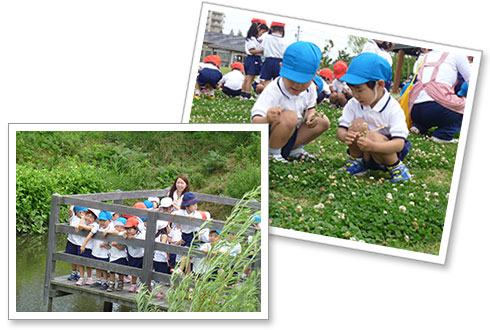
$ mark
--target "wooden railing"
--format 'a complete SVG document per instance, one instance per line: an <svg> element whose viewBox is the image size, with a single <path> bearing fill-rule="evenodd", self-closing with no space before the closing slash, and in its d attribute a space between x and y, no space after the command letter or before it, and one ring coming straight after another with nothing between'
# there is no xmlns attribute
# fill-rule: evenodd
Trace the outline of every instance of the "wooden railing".
<svg viewBox="0 0 490 330"><path fill-rule="evenodd" d="M48 234L47 258L43 296L44 305L49 307L52 303L52 297L50 297L50 284L55 276L56 261L62 261L128 275L140 277L146 286L150 287L152 280L170 282L170 275L152 271L154 250L158 250L174 254L187 255L190 248L155 242L156 224L157 220L163 220L184 225L200 226L204 223L208 222L207 228L221 230L226 222L219 220L206 220L179 216L153 210L145 210L122 205L122 201L128 199L146 199L150 196L167 196L169 188L158 190L132 191L125 192L119 191L106 193L75 195L52 195ZM133 239L129 241L118 235L108 234L104 239L101 232L94 234L93 239L101 239L144 248L143 265L141 269L73 255L57 251L59 233L87 236L87 232L80 231L76 232L74 227L60 223L60 211L62 205L73 205L141 217L145 217L147 227L145 240ZM204 194L193 193L202 201L234 206L240 203L239 199ZM253 201L244 206L253 210L260 210L260 202ZM250 227L244 234L253 235L257 229ZM195 257L205 256L204 252L193 250ZM260 267L259 261L254 267ZM114 201L109 203L103 201Z"/></svg>

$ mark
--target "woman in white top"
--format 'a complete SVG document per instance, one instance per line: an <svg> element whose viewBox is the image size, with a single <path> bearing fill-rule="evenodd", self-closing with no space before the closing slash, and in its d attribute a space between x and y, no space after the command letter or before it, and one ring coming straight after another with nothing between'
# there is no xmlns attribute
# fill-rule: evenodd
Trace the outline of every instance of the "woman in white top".
<svg viewBox="0 0 490 330"><path fill-rule="evenodd" d="M413 123L412 132L419 134L427 134L428 129L434 127L438 128L432 133L431 140L441 143L448 142L454 142L454 135L460 131L464 112L465 102L465 98L457 96L454 91L454 87L458 81L458 71L462 75L465 81L469 82L471 70L467 57L460 54L431 50L425 55L419 70L416 83L410 92L409 104L410 112Z"/></svg>
<svg viewBox="0 0 490 330"><path fill-rule="evenodd" d="M173 205L176 210L179 210L182 202L182 198L184 194L185 193L190 191L190 187L189 180L188 176L184 174L179 174L175 180L167 196L173 198Z"/></svg>

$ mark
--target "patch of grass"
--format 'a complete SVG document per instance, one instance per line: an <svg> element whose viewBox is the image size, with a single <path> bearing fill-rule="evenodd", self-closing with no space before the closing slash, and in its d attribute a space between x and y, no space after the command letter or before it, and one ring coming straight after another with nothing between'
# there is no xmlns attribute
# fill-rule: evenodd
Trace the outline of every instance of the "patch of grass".
<svg viewBox="0 0 490 330"><path fill-rule="evenodd" d="M269 213L271 226L345 239L433 254L438 255L445 218L457 148L457 144L437 144L424 137L410 134L408 139L412 142L412 149L404 161L412 175L412 181L405 183L391 184L389 173L381 171L369 171L366 177L353 177L338 170L347 160L347 146L339 141L336 135L336 131L342 110L324 104L317 107L317 111L325 114L331 120L331 129L305 147L307 151L316 155L318 159L306 162L302 161L285 164L273 162L269 164L270 194ZM230 98L217 91L215 100L204 99L194 100L190 122L234 122L249 123L251 109L255 101L240 101L236 98Z"/></svg>

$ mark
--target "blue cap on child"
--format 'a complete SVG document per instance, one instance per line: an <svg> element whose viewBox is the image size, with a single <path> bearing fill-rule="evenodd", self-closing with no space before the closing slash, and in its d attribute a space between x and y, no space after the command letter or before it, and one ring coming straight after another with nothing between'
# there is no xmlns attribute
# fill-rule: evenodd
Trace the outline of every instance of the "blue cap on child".
<svg viewBox="0 0 490 330"><path fill-rule="evenodd" d="M144 200L143 203L148 208L153 208L153 203L149 200Z"/></svg>
<svg viewBox="0 0 490 330"><path fill-rule="evenodd" d="M118 219L113 222L114 227L115 226L119 225L124 226L126 223L127 219L123 217L119 217Z"/></svg>
<svg viewBox="0 0 490 330"><path fill-rule="evenodd" d="M112 214L110 212L106 211L101 211L98 216L98 220L111 220L112 218Z"/></svg>
<svg viewBox="0 0 490 330"><path fill-rule="evenodd" d="M318 88L317 90L317 94L321 93L323 89L324 85L323 80L320 76L316 75L314 78L314 82Z"/></svg>
<svg viewBox="0 0 490 330"><path fill-rule="evenodd" d="M314 43L302 41L297 41L287 47L284 54L282 64L280 71L280 76L291 80L298 83L305 83L312 80L316 73L320 64L322 54L320 49Z"/></svg>
<svg viewBox="0 0 490 330"><path fill-rule="evenodd" d="M350 64L345 75L338 80L340 80L352 85L357 85L365 83L369 81L376 81L380 80L387 81L391 80L392 72L391 67L387 60L379 55L372 53L362 53L355 57Z"/></svg>
<svg viewBox="0 0 490 330"><path fill-rule="evenodd" d="M89 210L88 209L84 207L76 206L74 206L74 212L85 211Z"/></svg>
<svg viewBox="0 0 490 330"><path fill-rule="evenodd" d="M199 199L191 192L187 192L183 194L181 206L185 207L186 206L199 202Z"/></svg>

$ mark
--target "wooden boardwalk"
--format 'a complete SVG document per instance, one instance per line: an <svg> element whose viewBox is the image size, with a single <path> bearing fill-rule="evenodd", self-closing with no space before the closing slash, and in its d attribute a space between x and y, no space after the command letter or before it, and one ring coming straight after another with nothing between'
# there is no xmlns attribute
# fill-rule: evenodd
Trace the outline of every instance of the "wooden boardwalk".
<svg viewBox="0 0 490 330"><path fill-rule="evenodd" d="M74 281L68 281L67 279L68 275L64 275L52 279L50 285L50 292L49 294L50 298L54 298L64 296L71 294L77 294L97 299L104 299L104 311L108 312L112 311L113 303L126 306L137 310L136 295L137 294L128 292L130 284L125 282L124 290L120 291L107 292L106 290L101 290L98 288L92 288L86 285L80 286L76 286ZM165 294L170 287L163 285L160 291L164 292L164 298L153 298L151 305L158 307L164 311L168 311L168 302L165 297Z"/></svg>
<svg viewBox="0 0 490 330"><path fill-rule="evenodd" d="M186 225L200 226L206 223L207 227L220 230L225 226L225 221L213 220L192 219L184 216L175 216L154 210L144 210L122 205L122 201L126 199L145 199L151 196L167 196L168 189L157 190L102 193L98 194L63 196L56 194L52 196L49 226L46 268L43 301L46 311L52 311L53 299L68 294L78 294L104 300L104 311L112 311L112 305L115 303L137 309L136 294L128 292L129 285L122 291L109 292L87 286L76 286L75 283L67 280L68 275L60 276L55 276L56 261L73 263L93 268L93 273L97 268L120 274L125 274L139 277L146 287L150 287L152 280L156 280L162 283L169 283L171 275L159 273L152 270L154 250L157 250L175 254L188 255L189 248L155 242L156 220L164 220ZM71 234L87 236L87 232L75 232L74 228L66 224L60 223L60 209L61 205L74 205L147 218L147 228L145 240L132 239L130 245L144 248L143 265L141 269L73 255L56 250L60 234ZM232 206L241 203L238 199L195 193L199 200ZM168 300L154 298L153 304L163 310L168 310ZM110 234L104 239L124 244L130 243L118 235ZM255 201L245 206L254 210L260 210L260 203ZM257 229L250 227L245 230L245 235L253 235ZM193 255L204 257L205 253L198 251L193 251ZM96 233L92 239L103 239L101 233ZM260 268L260 260L254 267ZM168 287L161 288L166 292ZM108 203L102 201L112 201Z"/></svg>

